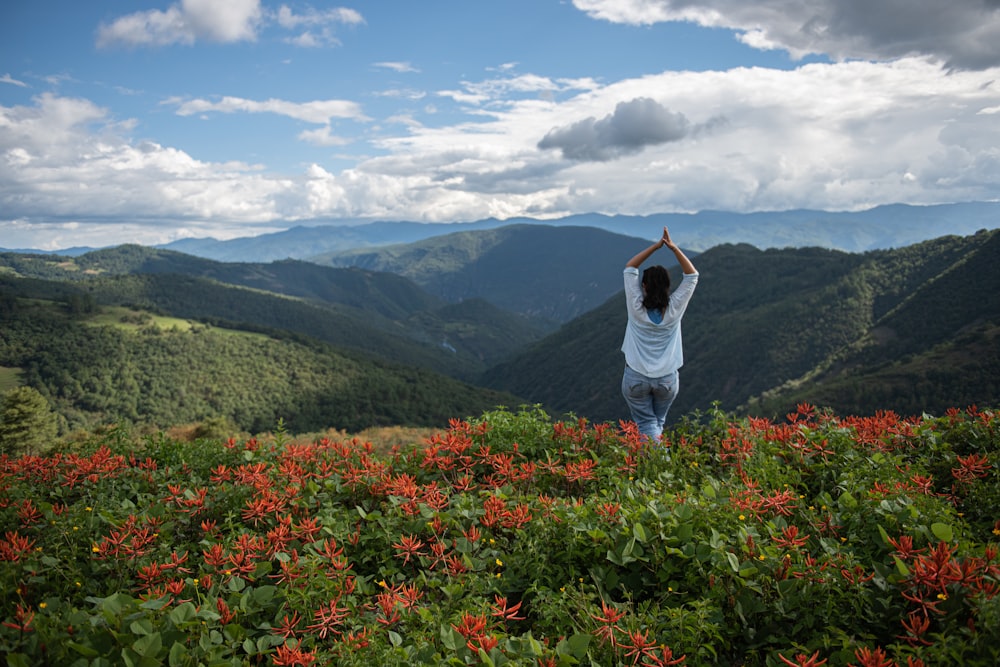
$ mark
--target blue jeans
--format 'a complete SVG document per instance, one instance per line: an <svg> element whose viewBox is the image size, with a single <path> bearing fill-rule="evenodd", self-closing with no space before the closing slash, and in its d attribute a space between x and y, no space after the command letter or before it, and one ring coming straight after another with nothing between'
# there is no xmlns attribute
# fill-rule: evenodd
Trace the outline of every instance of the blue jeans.
<svg viewBox="0 0 1000 667"><path fill-rule="evenodd" d="M626 366L622 381L622 394L630 410L632 419L637 425L640 432L654 441L658 441L662 433L667 413L675 398L679 389L679 376L677 371L663 377L649 378Z"/></svg>

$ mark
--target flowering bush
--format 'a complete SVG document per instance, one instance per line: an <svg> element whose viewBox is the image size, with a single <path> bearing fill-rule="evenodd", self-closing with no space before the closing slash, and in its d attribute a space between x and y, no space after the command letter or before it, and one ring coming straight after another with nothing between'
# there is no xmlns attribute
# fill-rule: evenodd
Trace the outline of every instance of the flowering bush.
<svg viewBox="0 0 1000 667"><path fill-rule="evenodd" d="M77 450L0 460L0 648L10 665L417 665L864 665L997 664L1000 660L998 417L973 408L937 418L903 419L890 413L867 418L838 417L803 406L781 423L714 412L687 417L651 449L631 424L590 424L583 420L552 422L540 409L500 410L460 422L420 443L383 452L360 440L296 442L280 432L271 439L184 444L159 436L137 444L116 430Z"/></svg>

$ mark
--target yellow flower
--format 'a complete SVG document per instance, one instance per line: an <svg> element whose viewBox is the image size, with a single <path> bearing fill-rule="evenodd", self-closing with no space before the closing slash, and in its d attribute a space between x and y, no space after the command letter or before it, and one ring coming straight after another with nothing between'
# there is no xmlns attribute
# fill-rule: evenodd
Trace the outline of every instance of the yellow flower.
<svg viewBox="0 0 1000 667"><path fill-rule="evenodd" d="M741 514L738 516L739 520L743 521L746 519L745 515Z"/></svg>
<svg viewBox="0 0 1000 667"><path fill-rule="evenodd" d="M995 535L1000 536L1000 528L996 528L991 532Z"/></svg>
<svg viewBox="0 0 1000 667"><path fill-rule="evenodd" d="M80 588L82 586L81 582L77 581L76 580L75 585L76 587Z"/></svg>
<svg viewBox="0 0 1000 667"><path fill-rule="evenodd" d="M559 591L565 593L565 587L560 587Z"/></svg>
<svg viewBox="0 0 1000 667"><path fill-rule="evenodd" d="M766 555L762 554L758 556L758 560L760 561L764 561L765 560L765 556Z"/></svg>
<svg viewBox="0 0 1000 667"><path fill-rule="evenodd" d="M810 505L808 508L808 510L813 511L815 510L815 506Z"/></svg>
<svg viewBox="0 0 1000 667"><path fill-rule="evenodd" d="M100 552L100 549L96 544L92 546L92 552L96 553Z"/></svg>
<svg viewBox="0 0 1000 667"><path fill-rule="evenodd" d="M938 599L943 601L948 599L948 596L944 593L939 593L937 596Z"/></svg>
<svg viewBox="0 0 1000 667"><path fill-rule="evenodd" d="M691 467L693 468L697 468L699 465L697 461L695 461L691 463Z"/></svg>
<svg viewBox="0 0 1000 667"><path fill-rule="evenodd" d="M495 561L496 565L500 567L503 567L504 564L502 560L498 558Z"/></svg>
<svg viewBox="0 0 1000 667"><path fill-rule="evenodd" d="M39 604L39 608L41 609L45 609L47 607L47 603L43 602Z"/></svg>
<svg viewBox="0 0 1000 667"><path fill-rule="evenodd" d="M85 506L85 511L89 512L93 511L93 508L89 506L87 506L86 508Z"/></svg>
<svg viewBox="0 0 1000 667"><path fill-rule="evenodd" d="M72 529L74 531L78 531L79 529L79 527L77 526L73 526Z"/></svg>
<svg viewBox="0 0 1000 667"><path fill-rule="evenodd" d="M198 586L199 584L199 579L195 578L192 583L193 583L194 586Z"/></svg>
<svg viewBox="0 0 1000 667"><path fill-rule="evenodd" d="M386 588L387 586L387 584L385 580L384 579L379 581L378 580L377 584L379 587Z"/></svg>

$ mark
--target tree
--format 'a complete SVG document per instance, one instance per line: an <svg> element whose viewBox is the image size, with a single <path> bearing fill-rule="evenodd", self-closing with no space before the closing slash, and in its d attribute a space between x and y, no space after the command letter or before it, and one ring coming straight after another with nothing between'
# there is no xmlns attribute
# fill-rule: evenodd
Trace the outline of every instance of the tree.
<svg viewBox="0 0 1000 667"><path fill-rule="evenodd" d="M47 449L56 435L57 429L56 419L45 397L32 387L18 387L4 393L0 414L0 454L18 455L28 453L39 453Z"/></svg>

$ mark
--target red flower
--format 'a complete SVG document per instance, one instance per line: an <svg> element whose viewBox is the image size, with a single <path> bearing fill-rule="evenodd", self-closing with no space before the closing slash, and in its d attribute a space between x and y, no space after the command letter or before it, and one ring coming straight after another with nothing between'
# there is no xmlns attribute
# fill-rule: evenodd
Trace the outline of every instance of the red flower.
<svg viewBox="0 0 1000 667"><path fill-rule="evenodd" d="M348 615L350 609L338 607L339 599L333 599L325 606L321 606L314 614L314 619L317 623L307 626L307 629L315 632L321 639L325 639L328 634L341 635L339 627Z"/></svg>
<svg viewBox="0 0 1000 667"><path fill-rule="evenodd" d="M522 603L520 602L509 608L506 597L498 595L494 595L495 600L495 604L491 607L492 615L509 621L518 620L524 620L526 617L517 616Z"/></svg>
<svg viewBox="0 0 1000 667"><path fill-rule="evenodd" d="M826 664L827 660L826 659L818 660L819 653L818 649L812 656L808 656L802 653L795 654L794 662L780 654L778 656L784 663L793 667L818 667L821 665Z"/></svg>
<svg viewBox="0 0 1000 667"><path fill-rule="evenodd" d="M622 646L626 649L625 656L633 658L633 664L637 664L639 660L653 654L653 648L656 642L649 639L649 631L640 631L636 630L627 632L630 643L623 643Z"/></svg>
<svg viewBox="0 0 1000 667"><path fill-rule="evenodd" d="M861 647L854 652L856 657L860 662L862 667L896 667L896 662L886 656L884 650L880 647L875 648L874 651L866 647Z"/></svg>
<svg viewBox="0 0 1000 667"><path fill-rule="evenodd" d="M661 646L659 654L650 654L646 656L643 663L643 667L666 667L683 663L686 659L685 654L678 657L674 657L672 649L666 646Z"/></svg>
<svg viewBox="0 0 1000 667"><path fill-rule="evenodd" d="M626 614L622 612L602 601L601 605L602 609L602 616L590 616L602 624L594 633L594 635L609 642L613 648L617 645L615 631L621 631L621 629L617 624Z"/></svg>
<svg viewBox="0 0 1000 667"><path fill-rule="evenodd" d="M14 622L4 622L0 625L13 629L20 632L29 632L33 631L31 625L36 614L19 603L15 607Z"/></svg>
<svg viewBox="0 0 1000 667"><path fill-rule="evenodd" d="M470 642L475 639L484 635L487 624L487 619L485 615L474 615L468 612L463 612L458 625L452 624L452 628ZM470 645L471 651L475 649Z"/></svg>
<svg viewBox="0 0 1000 667"><path fill-rule="evenodd" d="M286 614L284 616L280 624L271 630L272 634L283 637L287 639L294 638L297 634L296 627L301 620L298 612L294 612L291 618Z"/></svg>
<svg viewBox="0 0 1000 667"><path fill-rule="evenodd" d="M399 543L393 544L393 548L397 550L404 560L404 564L408 563L411 558L415 558L427 554L423 550L424 542L416 537L411 535L401 537Z"/></svg>
<svg viewBox="0 0 1000 667"><path fill-rule="evenodd" d="M273 657L273 664L278 667L307 667L313 663L316 659L315 653L300 650L301 640L293 645L282 645L277 648Z"/></svg>
<svg viewBox="0 0 1000 667"><path fill-rule="evenodd" d="M782 538L772 537L773 542L779 546L790 549L799 548L805 545L810 535L798 536L799 530L797 526L790 526L782 529Z"/></svg>
<svg viewBox="0 0 1000 667"><path fill-rule="evenodd" d="M218 597L216 603L216 608L220 615L220 620L223 625L226 625L230 623L235 619L235 615L229 608L224 598Z"/></svg>

